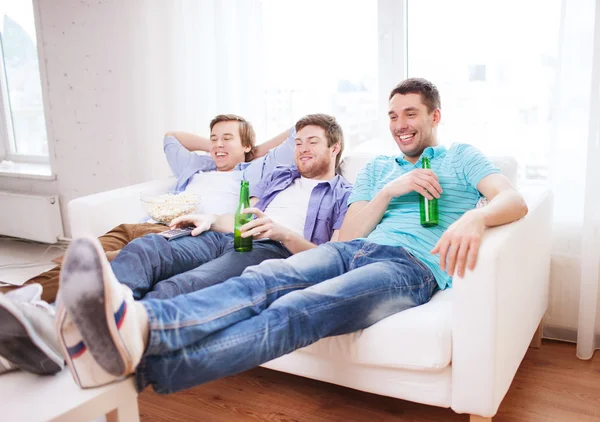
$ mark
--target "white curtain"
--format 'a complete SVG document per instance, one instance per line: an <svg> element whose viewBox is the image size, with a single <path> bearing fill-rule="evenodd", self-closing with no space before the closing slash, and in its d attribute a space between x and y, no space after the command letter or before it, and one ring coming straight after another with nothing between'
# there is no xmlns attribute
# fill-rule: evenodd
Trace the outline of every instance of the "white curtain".
<svg viewBox="0 0 600 422"><path fill-rule="evenodd" d="M600 9L594 0L562 0L559 35L557 79L552 98L552 130L549 147L549 181L555 197L551 277L548 310L544 320L544 337L553 339L577 342L577 357L584 359L591 358L594 350L600 343L596 341L600 333L599 291L600 241L600 173L598 169L599 150L600 80Z"/></svg>
<svg viewBox="0 0 600 422"><path fill-rule="evenodd" d="M258 131L264 123L264 88L262 78L261 22L262 18L260 0L188 0L158 1L128 0L123 3L131 25L130 37L122 41L130 43L128 50L135 57L126 59L133 64L130 77L126 82L132 91L131 118L139 120L127 126L132 129L127 138L132 141L137 157L147 161L144 174L135 173L138 179L149 180L170 174L161 150L148 148L149 139L159 139L161 134L168 130L179 130L208 135L210 119L221 112L238 114L250 120Z"/></svg>
<svg viewBox="0 0 600 422"><path fill-rule="evenodd" d="M577 356L582 359L588 359L592 357L594 350L600 347L600 302L599 298L600 270L600 6L596 4L594 29L592 70L590 86L589 121L587 128L586 147L586 166L585 179L582 250L581 259L581 275L579 313L577 345Z"/></svg>

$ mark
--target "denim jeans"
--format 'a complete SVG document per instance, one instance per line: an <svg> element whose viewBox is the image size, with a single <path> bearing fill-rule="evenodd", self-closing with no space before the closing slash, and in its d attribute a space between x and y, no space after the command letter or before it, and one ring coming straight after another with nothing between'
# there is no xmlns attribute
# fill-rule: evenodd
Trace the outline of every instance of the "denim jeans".
<svg viewBox="0 0 600 422"><path fill-rule="evenodd" d="M270 260L245 270L242 275L193 293L179 296L168 300L142 300L149 317L150 334L148 347L137 369L136 382L140 391L151 383L158 393L170 393L212 380L244 371L315 342L324 337L344 334L363 329L390 315L429 301L437 286L433 273L422 263L402 248L380 245L362 240L328 243L282 260Z"/></svg>
<svg viewBox="0 0 600 422"><path fill-rule="evenodd" d="M246 267L258 264L267 259L286 258L292 254L279 242L269 241L253 242L253 249L249 252L235 252L233 245L233 235L209 231L195 237L187 236L168 241L162 236L152 234L136 239L123 248L111 264L112 270L119 281L132 289L135 299L148 298L164 299L196 291L240 275Z"/></svg>

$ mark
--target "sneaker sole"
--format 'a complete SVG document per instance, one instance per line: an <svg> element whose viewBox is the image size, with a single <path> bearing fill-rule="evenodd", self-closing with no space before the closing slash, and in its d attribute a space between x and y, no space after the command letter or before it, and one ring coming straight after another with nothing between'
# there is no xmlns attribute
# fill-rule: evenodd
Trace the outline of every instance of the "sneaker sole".
<svg viewBox="0 0 600 422"><path fill-rule="evenodd" d="M0 297L0 354L7 360L20 369L28 372L40 375L52 375L61 371L64 367L64 361L62 357L51 350L27 320L23 318L18 310L11 302L4 298Z"/></svg>
<svg viewBox="0 0 600 422"><path fill-rule="evenodd" d="M62 303L81 335L86 346L99 366L107 372L116 376L121 376L126 374L129 358L127 353L121 345L110 300L107 296L106 283L103 268L98 249L92 241L84 238L74 240L66 255L61 271L60 291Z"/></svg>

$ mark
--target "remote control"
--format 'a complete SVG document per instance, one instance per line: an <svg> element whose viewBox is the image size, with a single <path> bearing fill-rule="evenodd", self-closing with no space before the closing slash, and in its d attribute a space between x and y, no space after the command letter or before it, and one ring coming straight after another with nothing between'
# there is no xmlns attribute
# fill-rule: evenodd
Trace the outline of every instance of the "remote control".
<svg viewBox="0 0 600 422"><path fill-rule="evenodd" d="M194 228L185 228L181 229L177 228L175 229L171 229L164 232L158 234L164 237L169 241L185 236L190 235Z"/></svg>

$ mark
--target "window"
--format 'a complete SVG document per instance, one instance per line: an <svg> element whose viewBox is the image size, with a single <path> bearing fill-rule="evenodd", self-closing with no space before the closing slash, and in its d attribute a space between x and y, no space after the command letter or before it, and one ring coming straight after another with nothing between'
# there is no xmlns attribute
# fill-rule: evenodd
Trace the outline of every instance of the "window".
<svg viewBox="0 0 600 422"><path fill-rule="evenodd" d="M524 2L517 0L490 1L466 0L457 1L437 0L408 0L407 55L409 77L423 77L437 84L442 98L442 120L439 131L440 141L445 144L456 142L470 143L489 155L511 155L517 158L525 179L547 179L550 145L554 135L554 125L551 107L558 74L561 0L532 0Z"/></svg>
<svg viewBox="0 0 600 422"><path fill-rule="evenodd" d="M262 0L263 47L266 91L265 95L266 133L271 136L288 127L304 115L320 112L334 115L343 128L347 151L378 136L378 47L377 2L369 0L352 1L338 0L309 0L301 1L279 0Z"/></svg>
<svg viewBox="0 0 600 422"><path fill-rule="evenodd" d="M3 7L0 11L0 93L2 100L0 109L1 127L0 136L5 152L5 158L15 161L47 161L48 147L40 78L34 15L33 1L22 1L7 1L0 3Z"/></svg>

